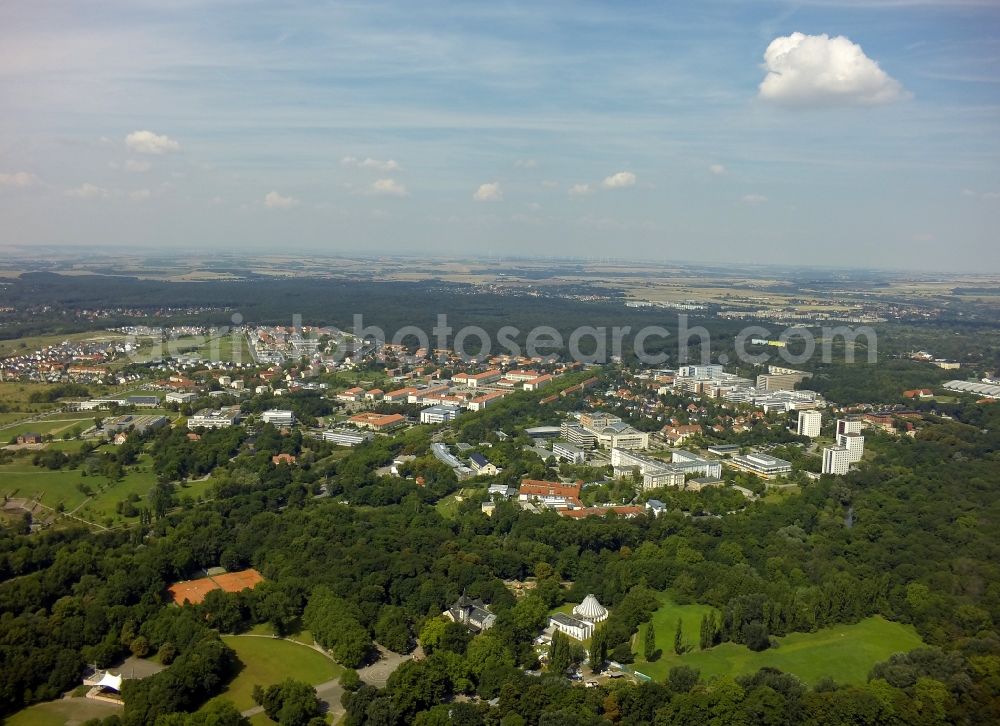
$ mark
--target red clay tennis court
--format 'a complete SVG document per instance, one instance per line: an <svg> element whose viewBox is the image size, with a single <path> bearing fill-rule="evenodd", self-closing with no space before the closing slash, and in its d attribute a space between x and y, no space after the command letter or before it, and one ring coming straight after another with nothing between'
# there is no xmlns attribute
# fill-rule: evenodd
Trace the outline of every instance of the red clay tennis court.
<svg viewBox="0 0 1000 726"><path fill-rule="evenodd" d="M226 592L238 592L244 589L252 589L264 579L256 569L250 568L246 570L201 578L173 584L167 588L175 604L183 605L185 601L195 604L201 603L209 591L220 589Z"/></svg>
<svg viewBox="0 0 1000 726"><path fill-rule="evenodd" d="M244 589L252 589L258 584L263 581L263 577L255 569L251 568L241 571L212 576L210 579L214 581L221 589L227 592L238 592Z"/></svg>

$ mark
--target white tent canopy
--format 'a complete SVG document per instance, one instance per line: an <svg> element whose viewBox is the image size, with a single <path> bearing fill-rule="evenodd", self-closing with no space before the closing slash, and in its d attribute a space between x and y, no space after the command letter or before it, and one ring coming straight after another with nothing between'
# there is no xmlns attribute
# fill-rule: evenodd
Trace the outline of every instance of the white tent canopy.
<svg viewBox="0 0 1000 726"><path fill-rule="evenodd" d="M608 610L603 606L599 602L593 594L588 594L581 604L573 608L573 614L580 618L594 622L600 622L608 618Z"/></svg>
<svg viewBox="0 0 1000 726"><path fill-rule="evenodd" d="M120 692L123 679L121 675L113 675L109 672L105 672L100 680L96 685L100 687L104 687Z"/></svg>

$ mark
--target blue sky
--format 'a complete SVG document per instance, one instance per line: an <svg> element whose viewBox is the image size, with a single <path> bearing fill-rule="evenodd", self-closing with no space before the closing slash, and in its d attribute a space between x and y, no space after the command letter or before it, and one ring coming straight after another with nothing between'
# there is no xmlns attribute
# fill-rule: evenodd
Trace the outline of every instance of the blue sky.
<svg viewBox="0 0 1000 726"><path fill-rule="evenodd" d="M534 255L1000 271L1000 11L993 2L916 0L751 1L522 3L248 2L198 0L93 2L41 1L0 4L0 216L0 244L128 245L133 247L474 255Z"/></svg>

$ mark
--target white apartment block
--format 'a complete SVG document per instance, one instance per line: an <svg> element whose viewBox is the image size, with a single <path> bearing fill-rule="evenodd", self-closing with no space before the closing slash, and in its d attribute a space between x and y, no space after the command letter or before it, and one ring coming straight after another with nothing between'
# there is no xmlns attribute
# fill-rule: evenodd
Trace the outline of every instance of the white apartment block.
<svg viewBox="0 0 1000 726"><path fill-rule="evenodd" d="M854 434L861 433L863 421L859 419L838 419L836 423L836 434Z"/></svg>
<svg viewBox="0 0 1000 726"><path fill-rule="evenodd" d="M816 410L799 410L798 420L797 435L815 438L820 435L822 418L822 414Z"/></svg>
<svg viewBox="0 0 1000 726"><path fill-rule="evenodd" d="M850 463L855 463L861 460L864 450L864 436L859 433L852 432L850 433L842 433L837 435L837 445L846 449L849 455Z"/></svg>
<svg viewBox="0 0 1000 726"><path fill-rule="evenodd" d="M847 449L842 446L831 446L823 449L822 473L826 474L843 475L848 473L850 464L850 455Z"/></svg>

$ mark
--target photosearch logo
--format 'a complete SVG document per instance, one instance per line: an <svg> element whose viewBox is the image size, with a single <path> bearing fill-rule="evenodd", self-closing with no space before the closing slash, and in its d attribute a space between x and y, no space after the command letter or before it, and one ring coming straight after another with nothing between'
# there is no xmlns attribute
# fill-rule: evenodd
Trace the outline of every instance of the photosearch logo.
<svg viewBox="0 0 1000 726"><path fill-rule="evenodd" d="M368 358L395 355L416 363L423 361L478 363L499 355L513 361L528 359L543 363L562 361L594 366L633 359L642 366L729 364L757 366L779 362L795 367L816 360L830 364L839 355L846 363L854 363L858 349L864 351L870 364L877 360L877 333L871 326L790 327L777 332L759 325L747 325L732 338L716 341L705 325L691 324L688 314L679 314L673 331L662 325L630 326L579 326L566 332L550 324L524 329L504 324L492 333L477 324L454 329L445 313L436 315L436 324L428 331L416 325L405 325L389 335L381 326L366 324L362 313L354 314L351 331L327 328L329 335L322 347L313 327L308 335L299 314L293 315L291 327L248 326L238 311L231 318L232 325L179 333L177 327L145 347L137 338L133 360L151 361L164 359L242 364L271 364L314 357L329 363L358 362Z"/></svg>

